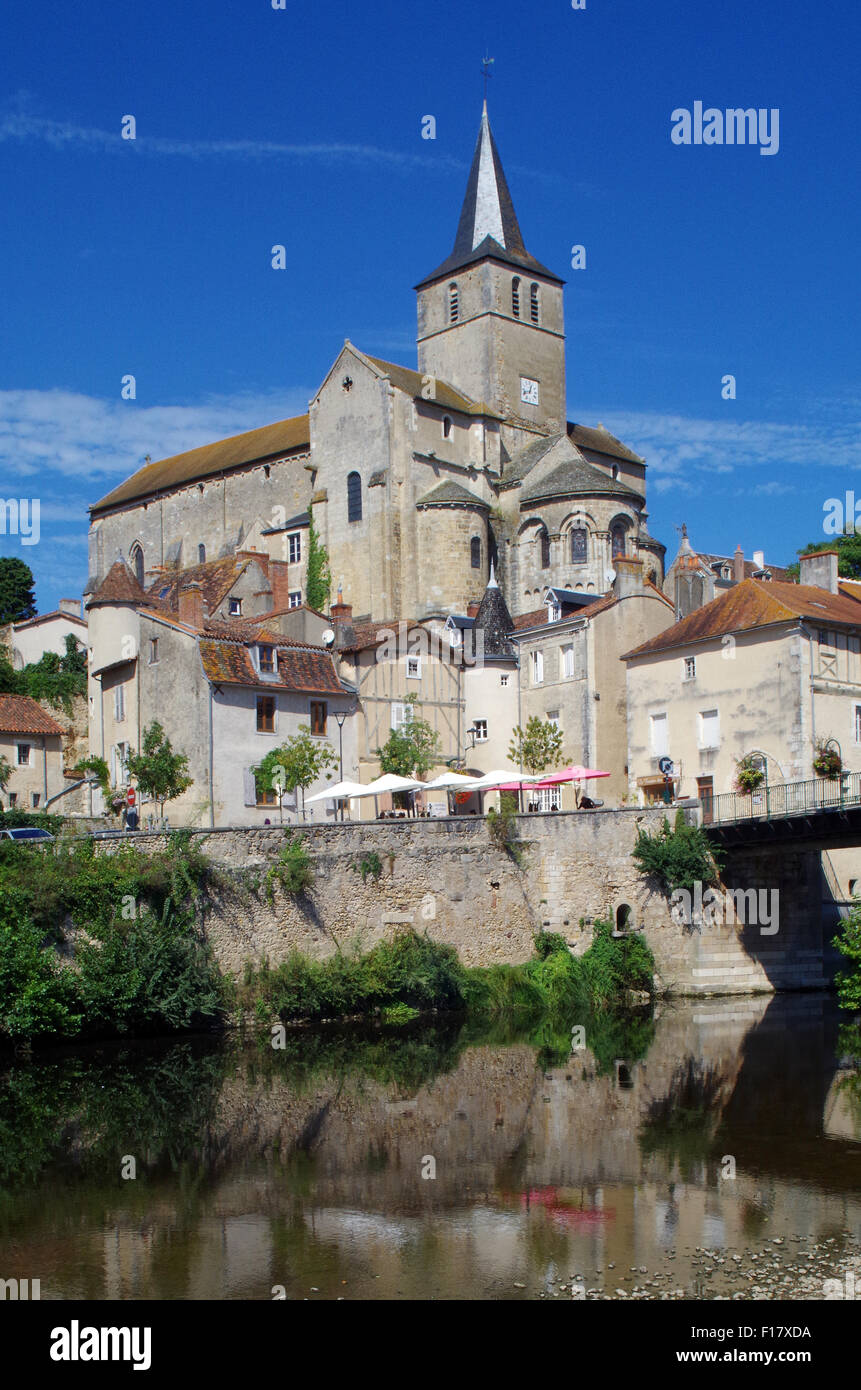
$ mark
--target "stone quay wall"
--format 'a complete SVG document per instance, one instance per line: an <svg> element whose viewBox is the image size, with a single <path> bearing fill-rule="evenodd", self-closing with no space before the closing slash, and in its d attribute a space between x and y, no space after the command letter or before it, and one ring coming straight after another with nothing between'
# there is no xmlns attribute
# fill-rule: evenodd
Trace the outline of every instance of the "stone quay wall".
<svg viewBox="0 0 861 1390"><path fill-rule="evenodd" d="M798 857L776 850L755 865L755 885L741 880L737 886L780 888L782 875L788 875L783 900L794 905L789 930L763 937L735 922L694 932L672 918L669 900L646 883L631 855L640 828L654 833L663 821L663 807L516 816L520 863L492 840L484 819L463 817L301 826L313 859L314 881L307 894L291 896L274 881L270 900L265 879L293 826L194 831L221 882L202 913L202 925L223 968L240 975L246 961L280 963L295 949L320 960L343 948L367 950L406 924L454 947L466 965L524 962L533 952L533 936L542 929L563 934L577 955L589 948L595 919L628 915L628 928L642 929L655 955L660 992L679 994L741 994L823 985L822 932L811 893L800 893ZM143 849L165 847L165 836L140 834L134 839ZM382 865L379 877L361 874L362 859L376 855ZM740 856L741 879L754 872ZM815 869L804 864L805 885Z"/></svg>

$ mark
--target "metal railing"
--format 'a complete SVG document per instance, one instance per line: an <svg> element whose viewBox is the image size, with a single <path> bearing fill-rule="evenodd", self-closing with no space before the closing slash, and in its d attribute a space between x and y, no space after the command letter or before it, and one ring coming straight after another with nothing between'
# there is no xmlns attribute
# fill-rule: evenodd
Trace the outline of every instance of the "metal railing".
<svg viewBox="0 0 861 1390"><path fill-rule="evenodd" d="M709 800L701 802L704 824L722 824L751 820L783 818L821 811L837 810L861 804L861 773L843 772L836 779L818 778L806 781L785 783L768 786L764 784L751 793L742 794L734 792L715 795Z"/></svg>

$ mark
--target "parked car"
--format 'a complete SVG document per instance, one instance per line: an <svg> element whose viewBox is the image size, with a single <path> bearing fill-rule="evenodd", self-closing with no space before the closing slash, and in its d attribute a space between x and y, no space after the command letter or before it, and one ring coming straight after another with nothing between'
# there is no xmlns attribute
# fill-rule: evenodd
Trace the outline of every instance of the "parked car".
<svg viewBox="0 0 861 1390"><path fill-rule="evenodd" d="M55 837L44 829L30 826L8 828L0 830L0 838L6 838L16 841L41 842L53 842Z"/></svg>

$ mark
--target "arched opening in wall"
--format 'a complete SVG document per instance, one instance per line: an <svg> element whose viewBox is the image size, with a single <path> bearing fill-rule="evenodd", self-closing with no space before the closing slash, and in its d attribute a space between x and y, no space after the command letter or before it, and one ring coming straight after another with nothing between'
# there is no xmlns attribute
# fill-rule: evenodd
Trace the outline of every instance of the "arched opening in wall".
<svg viewBox="0 0 861 1390"><path fill-rule="evenodd" d="M586 529L581 526L574 526L570 533L570 556L572 564L583 564L587 562L588 548L588 538Z"/></svg>
<svg viewBox="0 0 861 1390"><path fill-rule="evenodd" d="M631 907L626 903L622 903L616 908L615 920L617 932L625 932L630 930Z"/></svg>
<svg viewBox="0 0 861 1390"><path fill-rule="evenodd" d="M538 283L532 283L530 290L530 313L532 324L540 324L540 291Z"/></svg>
<svg viewBox="0 0 861 1390"><path fill-rule="evenodd" d="M481 569L481 540L479 536L473 536L470 541L470 558L471 568L477 569Z"/></svg>
<svg viewBox="0 0 861 1390"><path fill-rule="evenodd" d="M347 500L348 522L362 521L362 501L361 478L358 472L353 471L348 474L347 481Z"/></svg>
<svg viewBox="0 0 861 1390"><path fill-rule="evenodd" d="M520 278L515 276L512 280L512 311L513 317L520 319Z"/></svg>
<svg viewBox="0 0 861 1390"><path fill-rule="evenodd" d="M550 539L549 534L546 528L543 528L539 534L540 552L540 565L543 571L550 568L551 558Z"/></svg>
<svg viewBox="0 0 861 1390"><path fill-rule="evenodd" d="M616 523L611 530L611 559L624 558L626 553L626 540L625 527L620 523Z"/></svg>
<svg viewBox="0 0 861 1390"><path fill-rule="evenodd" d="M139 584L143 587L145 575L143 550L139 543L135 543L132 548L131 553L131 560L134 573Z"/></svg>
<svg viewBox="0 0 861 1390"><path fill-rule="evenodd" d="M198 563L203 565L206 561L206 549L204 543L199 543L198 548Z"/></svg>
<svg viewBox="0 0 861 1390"><path fill-rule="evenodd" d="M443 438L447 439L450 437L452 430L452 419L448 416L443 416L442 428Z"/></svg>
<svg viewBox="0 0 861 1390"><path fill-rule="evenodd" d="M449 323L456 323L459 319L459 292L457 282L452 282L449 287Z"/></svg>

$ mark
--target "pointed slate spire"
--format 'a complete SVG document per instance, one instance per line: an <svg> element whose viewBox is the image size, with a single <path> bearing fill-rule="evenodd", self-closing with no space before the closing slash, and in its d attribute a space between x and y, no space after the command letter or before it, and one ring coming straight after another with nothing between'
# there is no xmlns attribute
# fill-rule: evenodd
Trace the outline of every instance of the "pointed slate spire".
<svg viewBox="0 0 861 1390"><path fill-rule="evenodd" d="M514 630L514 624L496 579L492 561L490 577L474 621L474 632L483 631L483 656L510 656L513 652L507 636Z"/></svg>
<svg viewBox="0 0 861 1390"><path fill-rule="evenodd" d="M488 257L538 273L558 284L565 283L529 254L524 243L497 147L491 131L486 100L483 107L479 131L453 249L446 261L416 287L420 288L442 275L447 275L466 265Z"/></svg>

